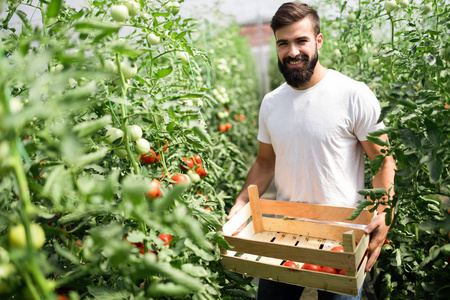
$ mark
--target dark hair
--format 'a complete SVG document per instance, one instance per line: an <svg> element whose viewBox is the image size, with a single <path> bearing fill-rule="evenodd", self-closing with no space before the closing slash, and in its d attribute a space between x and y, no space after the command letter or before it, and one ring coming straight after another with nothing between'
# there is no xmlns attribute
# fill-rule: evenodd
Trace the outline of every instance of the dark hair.
<svg viewBox="0 0 450 300"><path fill-rule="evenodd" d="M292 24L305 18L306 17L310 17L314 30L316 37L320 32L320 19L316 10L306 4L302 3L293 2L289 2L281 5L275 14L272 19L271 27L275 35L277 30L284 26Z"/></svg>

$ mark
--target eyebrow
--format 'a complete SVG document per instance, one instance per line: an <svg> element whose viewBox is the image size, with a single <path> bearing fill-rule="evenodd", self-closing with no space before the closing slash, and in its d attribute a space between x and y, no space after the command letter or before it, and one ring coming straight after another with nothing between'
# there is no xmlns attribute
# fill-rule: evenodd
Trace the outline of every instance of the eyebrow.
<svg viewBox="0 0 450 300"><path fill-rule="evenodd" d="M293 39L295 40L309 40L309 37L307 36L301 36L299 37ZM278 39L280 40L276 40L276 44L282 43L284 42L288 42L288 39Z"/></svg>

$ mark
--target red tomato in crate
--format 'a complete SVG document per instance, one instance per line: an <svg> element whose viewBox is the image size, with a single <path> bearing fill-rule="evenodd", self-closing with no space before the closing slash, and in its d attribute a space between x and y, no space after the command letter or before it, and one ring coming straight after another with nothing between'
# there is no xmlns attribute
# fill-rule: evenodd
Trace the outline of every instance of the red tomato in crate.
<svg viewBox="0 0 450 300"><path fill-rule="evenodd" d="M337 273L336 269L329 267L322 267L320 271L321 272L333 274L337 274Z"/></svg>
<svg viewBox="0 0 450 300"><path fill-rule="evenodd" d="M340 252L344 252L344 248L341 246L337 246L333 248L332 247L331 251Z"/></svg>
<svg viewBox="0 0 450 300"><path fill-rule="evenodd" d="M283 263L283 266L289 267L291 268L298 269L298 267L296 263L292 261L287 261Z"/></svg>
<svg viewBox="0 0 450 300"><path fill-rule="evenodd" d="M346 275L346 271L343 269L342 269L337 273L340 275Z"/></svg>
<svg viewBox="0 0 450 300"><path fill-rule="evenodd" d="M301 269L315 271L319 271L321 270L321 266L311 264L307 264L305 263L301 268Z"/></svg>

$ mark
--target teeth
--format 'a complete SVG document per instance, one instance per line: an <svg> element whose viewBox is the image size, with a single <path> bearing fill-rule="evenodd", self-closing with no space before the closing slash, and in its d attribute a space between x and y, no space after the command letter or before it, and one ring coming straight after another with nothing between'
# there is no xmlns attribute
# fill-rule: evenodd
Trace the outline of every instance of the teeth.
<svg viewBox="0 0 450 300"><path fill-rule="evenodd" d="M301 61L292 61L288 63L292 65L301 63Z"/></svg>

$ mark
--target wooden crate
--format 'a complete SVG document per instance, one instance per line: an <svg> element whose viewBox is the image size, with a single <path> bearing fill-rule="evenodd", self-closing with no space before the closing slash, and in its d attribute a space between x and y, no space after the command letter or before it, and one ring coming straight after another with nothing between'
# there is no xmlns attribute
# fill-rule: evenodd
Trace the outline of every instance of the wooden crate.
<svg viewBox="0 0 450 300"><path fill-rule="evenodd" d="M374 215L365 209L354 222L346 220L353 213L354 209L350 208L259 199L257 185L248 187L250 202L223 226L223 234L228 243L234 247L232 251L223 249L221 259L224 268L237 273L303 286L315 288L341 294L356 296L364 281L366 274L364 270L367 260L365 254L369 241L369 235L364 233L363 228L369 223ZM306 263L346 270L346 275L331 274L321 272L290 268L281 265L285 260L292 260L301 266ZM344 252L329 251L334 247L340 245L344 246ZM248 224L241 231L236 232L244 224ZM267 216L269 214L279 217Z"/></svg>

